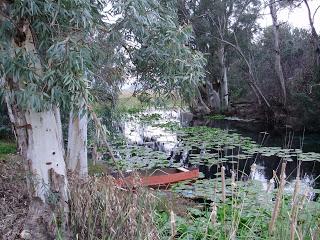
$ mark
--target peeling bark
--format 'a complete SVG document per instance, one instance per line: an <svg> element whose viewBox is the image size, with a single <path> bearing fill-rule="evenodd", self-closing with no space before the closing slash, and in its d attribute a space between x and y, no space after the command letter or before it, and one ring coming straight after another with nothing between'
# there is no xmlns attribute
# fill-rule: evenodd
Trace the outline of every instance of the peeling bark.
<svg viewBox="0 0 320 240"><path fill-rule="evenodd" d="M28 178L30 183L29 192L31 199L31 204L29 208L28 216L23 230L21 236L27 236L31 239L54 239L56 232L57 222L57 218L63 219L60 226L64 233L68 218L68 210L67 181L66 168L63 153L63 147L60 138L60 132L53 109L47 111L37 112L30 110L25 111L25 117L27 124L27 140L26 163Z"/></svg>
<svg viewBox="0 0 320 240"><path fill-rule="evenodd" d="M9 115L10 120L14 130L16 138L17 138L18 151L21 156L22 156L25 160L27 155L28 141L28 135L27 131L28 125L25 118L24 111L19 108L16 104L11 104L7 96L5 96L5 98Z"/></svg>
<svg viewBox="0 0 320 240"><path fill-rule="evenodd" d="M43 112L35 112L29 109L26 113L26 117L27 123L31 126L28 130L28 143L27 156L29 167L33 177L33 183L34 189L33 196L41 199L45 202L50 193L59 193L64 200L67 200L67 189L66 168L63 153L63 147L60 138L60 130L53 111L51 110ZM60 176L62 180L57 185L56 183L54 175Z"/></svg>
<svg viewBox="0 0 320 240"><path fill-rule="evenodd" d="M67 160L67 164L68 170L77 174L83 177L87 176L88 174L87 149L87 124L88 122L87 117L87 113L83 113L81 112L76 115L72 112L70 112L69 126L68 135Z"/></svg>

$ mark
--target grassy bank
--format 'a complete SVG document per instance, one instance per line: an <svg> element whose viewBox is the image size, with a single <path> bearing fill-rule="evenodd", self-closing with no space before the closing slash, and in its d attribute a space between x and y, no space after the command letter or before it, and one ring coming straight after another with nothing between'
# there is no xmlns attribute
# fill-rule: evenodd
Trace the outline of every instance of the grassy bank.
<svg viewBox="0 0 320 240"><path fill-rule="evenodd" d="M5 140L0 140L0 158L5 158L7 154L12 154L16 153L16 144L14 142Z"/></svg>

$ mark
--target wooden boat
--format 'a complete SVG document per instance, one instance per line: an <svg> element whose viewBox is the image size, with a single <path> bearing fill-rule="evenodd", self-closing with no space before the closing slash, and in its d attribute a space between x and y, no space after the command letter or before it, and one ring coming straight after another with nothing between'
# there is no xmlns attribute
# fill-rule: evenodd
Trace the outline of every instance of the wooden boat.
<svg viewBox="0 0 320 240"><path fill-rule="evenodd" d="M178 168L169 168L165 169L157 169L150 173L146 172L140 172L134 176L128 176L124 178L119 178L114 181L117 185L122 187L127 186L146 186L161 187L170 185L170 184L185 180L193 179L197 179L199 176L199 169L197 168L192 169Z"/></svg>

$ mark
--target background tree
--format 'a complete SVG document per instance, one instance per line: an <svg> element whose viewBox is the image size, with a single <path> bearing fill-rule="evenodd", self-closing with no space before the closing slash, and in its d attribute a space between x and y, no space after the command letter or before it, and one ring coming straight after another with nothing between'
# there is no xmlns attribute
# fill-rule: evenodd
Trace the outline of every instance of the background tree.
<svg viewBox="0 0 320 240"><path fill-rule="evenodd" d="M260 7L260 2L251 0L245 1L214 1L203 0L199 1L180 1L180 12L181 18L191 22L195 32L195 37L194 44L196 48L203 52L207 58L206 75L206 85L201 89L202 97L211 110L227 109L229 105L230 92L229 88L230 84L230 72L232 67L238 60L238 52L232 47L228 45L225 41L232 42L236 45L234 36L237 36L239 47L245 51L249 48L251 40L257 29L256 19L258 18Z"/></svg>
<svg viewBox="0 0 320 240"><path fill-rule="evenodd" d="M271 15L273 27L274 48L275 60L274 64L276 73L277 73L277 78L279 79L280 87L281 87L282 101L283 104L286 105L287 93L285 79L282 68L282 65L280 51L280 39L279 32L280 24L278 20L278 13L280 6L277 2L273 0L269 0L270 15Z"/></svg>

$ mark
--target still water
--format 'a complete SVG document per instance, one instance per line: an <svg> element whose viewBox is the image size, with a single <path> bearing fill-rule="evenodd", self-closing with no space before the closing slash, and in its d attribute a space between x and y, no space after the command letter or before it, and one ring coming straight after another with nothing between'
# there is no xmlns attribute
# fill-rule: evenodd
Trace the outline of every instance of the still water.
<svg viewBox="0 0 320 240"><path fill-rule="evenodd" d="M301 149L305 152L320 153L320 135L314 134L308 134L301 132L296 132L291 129L286 129L282 132L268 131L264 125L252 122L247 122L240 119L208 120L202 120L190 118L186 121L179 110L175 111L168 111L150 110L143 113L145 115L157 114L162 117L156 120L157 124L138 121L134 118L125 122L123 128L123 133L131 144L143 145L152 149L165 152L170 160L186 165L192 165L192 155L201 153L201 148L195 147L178 152L175 150L181 141L179 134L175 131L156 126L170 122L177 123L184 126L207 126L207 127L224 129L231 132L236 132L246 137L249 137L261 146L268 147L280 147L294 149ZM225 164L227 176L231 176L231 170L237 169L239 179L244 179L249 175L252 164L256 164L255 179L260 181L266 190L268 182L273 176L274 170L279 177L281 162L281 158L274 156L263 156L258 153L249 158L237 161L237 163L222 163ZM302 182L302 188L309 187L316 189L320 188L320 163L316 161L301 162L300 170L300 174ZM286 192L292 192L294 188L294 182L297 174L298 162L293 156L292 161L287 163L286 174L287 181L286 188ZM219 171L219 165L213 165L210 167L203 165L199 165L200 172L203 172L206 178L214 178L215 174ZM222 152L223 157L233 155L236 150L224 149ZM208 149L212 154L216 153L214 149Z"/></svg>

